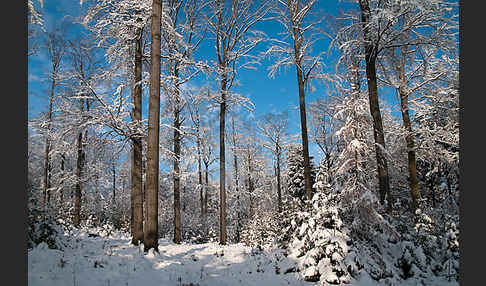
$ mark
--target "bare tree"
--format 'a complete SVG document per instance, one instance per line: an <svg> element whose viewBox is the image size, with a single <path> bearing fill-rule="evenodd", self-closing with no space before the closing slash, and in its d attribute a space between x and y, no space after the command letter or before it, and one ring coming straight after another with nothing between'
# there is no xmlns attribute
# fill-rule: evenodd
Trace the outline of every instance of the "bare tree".
<svg viewBox="0 0 486 286"><path fill-rule="evenodd" d="M202 124L200 112L200 107L202 99L198 96L194 96L194 94L189 94L190 99L188 103L188 108L191 120L194 127L194 131L193 135L196 140L197 161L198 169L198 183L200 206L200 210L201 216L204 216L204 192L202 164L202 139Z"/></svg>
<svg viewBox="0 0 486 286"><path fill-rule="evenodd" d="M434 82L438 82L445 78L449 71L435 67L433 63L439 53L450 54L455 54L455 44L454 33L457 32L458 26L453 17L448 16L445 8L453 4L442 3L438 5L420 5L404 2L399 2L387 8L396 16L395 27L388 43L383 50L381 59L377 62L380 73L378 80L396 89L400 99L400 108L402 116L403 125L406 130L407 153L410 191L413 213L419 206L419 191L414 134L412 127L412 122L409 112L410 105L409 100L413 95L421 92L424 88ZM427 0L423 4L430 4Z"/></svg>
<svg viewBox="0 0 486 286"><path fill-rule="evenodd" d="M74 203L74 211L73 224L79 228L81 217L80 218L82 199L82 187L86 179L85 176L86 152L84 147L84 143L88 134L87 122L89 118L90 104L92 90L89 84L97 68L96 62L94 58L93 51L88 39L79 39L75 42L69 40L70 48L69 52L72 63L72 70L73 80L77 81L75 94L75 98L79 98L79 116L77 140L76 182L75 186Z"/></svg>
<svg viewBox="0 0 486 286"><path fill-rule="evenodd" d="M310 89L311 79L320 77L323 66L322 57L323 51L314 56L312 53L312 46L318 41L323 38L322 34L317 28L321 21L316 15L311 13L312 8L318 0L288 0L286 1L278 1L275 19L284 27L285 37L281 40L274 40L275 44L266 51L266 55L273 55L277 58L274 64L271 68L270 76L273 77L282 67L295 66L296 70L296 75L299 93L299 106L301 125L301 135L304 158L304 172L305 190L308 202L310 202L312 192L310 162L308 144L308 132L306 111L305 96L306 88Z"/></svg>
<svg viewBox="0 0 486 286"><path fill-rule="evenodd" d="M237 211L236 209L237 214L236 241L239 242L240 240L241 221L240 198L239 180L238 163L238 159L239 145L237 133L235 125L235 114L232 114L231 119L231 123L232 131L231 135L232 143L233 162L234 178L234 182L236 197Z"/></svg>
<svg viewBox="0 0 486 286"><path fill-rule="evenodd" d="M59 75L61 60L66 50L66 44L64 38L63 31L55 27L55 31L51 31L46 34L47 38L45 43L51 64L51 72L50 77L51 83L49 101L49 107L47 115L47 121L45 143L45 153L44 170L43 185L42 208L44 210L48 207L51 195L50 192L51 185L50 178L51 177L50 172L51 167L50 156L50 147L51 143L49 138L50 136L52 116L54 96L56 86Z"/></svg>
<svg viewBox="0 0 486 286"><path fill-rule="evenodd" d="M245 99L239 98L235 95L229 92L237 73L238 69L242 67L251 67L258 59L250 56L251 51L264 39L262 33L251 29L258 22L262 20L269 10L269 2L265 1L245 0L238 0L230 1L218 0L210 3L210 13L208 21L211 32L215 38L216 56L217 56L216 71L218 77L220 93L220 97L218 101L220 106L219 120L220 126L219 138L220 138L220 208L220 244L225 245L227 240L226 221L226 191L225 186L226 182L225 177L225 120L227 104L232 102L239 103L245 103ZM240 63L244 59L248 59L246 63Z"/></svg>
<svg viewBox="0 0 486 286"><path fill-rule="evenodd" d="M373 118L373 127L375 143L375 149L379 184L380 198L381 203L384 204L385 196L388 196L388 212L392 212L392 204L390 194L390 188L387 159L384 152L385 148L385 144L382 119L378 99L378 94L376 70L376 63L379 47L376 38L370 29L370 22L371 12L369 2L368 0L360 0L359 2L361 13L361 19L364 43L366 68L367 83L370 109L371 114Z"/></svg>
<svg viewBox="0 0 486 286"><path fill-rule="evenodd" d="M288 113L286 112L280 114L270 113L265 114L258 122L257 125L261 133L270 141L269 144L264 144L265 147L272 151L273 156L275 161L274 165L274 169L277 182L277 208L279 213L282 213L282 204L281 181L281 156L284 151L286 133L288 117Z"/></svg>
<svg viewBox="0 0 486 286"><path fill-rule="evenodd" d="M159 177L159 135L160 113L160 67L161 33L160 29L161 25L162 5L161 0L153 0L152 5L151 49L150 70L150 90L148 120L147 153L146 188L145 194L146 210L144 236L144 252L148 252L151 248L158 252L158 199Z"/></svg>
<svg viewBox="0 0 486 286"><path fill-rule="evenodd" d="M143 139L146 133L145 127L142 123L142 71L144 43L144 35L149 34L144 31L150 19L151 7L151 1L147 0L142 1L126 0L116 1L116 5L110 0L98 0L95 5L89 7L81 23L94 34L98 45L106 49L105 59L111 64L111 68L106 70L101 76L110 81L115 81L117 71L126 71L134 82L131 88L133 108L131 114L131 123L121 124L126 120L119 120L122 98L121 92L115 93L116 99L120 104L114 108L105 102L111 101L102 99L102 94L98 97L104 107L112 110L104 113L111 115L103 121L111 129L120 135L131 140L132 145L131 176L131 209L132 219L131 224L132 244L137 245L143 240L143 202L142 173L142 161L143 157L142 150ZM118 84L118 88L124 88L126 81L122 79Z"/></svg>
<svg viewBox="0 0 486 286"><path fill-rule="evenodd" d="M336 103L335 97L329 93L326 97L320 98L314 101L309 104L310 116L310 124L311 140L316 144L323 154L327 172L331 172L337 159L338 141L335 135L335 133L338 129L340 122L333 116ZM329 173L328 174L329 184L333 175Z"/></svg>
<svg viewBox="0 0 486 286"><path fill-rule="evenodd" d="M210 193L209 176L209 166L213 164L218 158L215 153L216 147L216 142L214 141L214 137L213 130L211 124L212 121L209 117L208 112L205 112L205 116L201 118L201 126L200 130L201 134L201 149L202 161L204 165L204 187L203 210L203 225L206 236L208 233L207 217L208 215L208 205Z"/></svg>
<svg viewBox="0 0 486 286"><path fill-rule="evenodd" d="M192 56L203 39L204 26L202 19L199 15L204 4L204 1L187 0L169 0L164 6L165 12L162 23L163 31L162 35L165 53L161 56L165 59L164 66L166 72L163 76L163 81L162 85L165 92L168 96L173 117L173 179L174 201L174 242L179 244L181 240L180 183L180 169L181 143L184 135L181 130L184 119L180 117L186 103L181 92L181 87L200 71L201 63L195 63Z"/></svg>
<svg viewBox="0 0 486 286"><path fill-rule="evenodd" d="M142 242L144 237L143 230L143 200L142 177L142 133L137 136L132 136L132 151L131 174L131 203L133 212L132 235L132 244L137 245ZM143 27L138 27L136 32L137 36L135 40L134 78L134 86L132 90L132 99L133 103L132 120L134 122L141 128L142 112L142 33Z"/></svg>
<svg viewBox="0 0 486 286"><path fill-rule="evenodd" d="M392 49L408 46L428 45L437 46L444 45L445 42L439 39L443 31L449 31L454 25L454 20L442 16L441 10L449 10L453 4L444 2L426 1L419 2L401 1L387 1L359 0L359 13L350 12L344 18L349 22L338 33L338 38L351 32L355 34L353 38L344 39L339 46L346 58L356 51L355 45L359 44L364 51L370 112L373 119L373 127L379 186L380 200L383 204L388 195L388 212L392 212L392 199L390 195L390 186L382 118L378 98L378 81L384 79L377 76L377 65L383 53L388 53ZM406 16L410 16L414 19L405 25L399 26L400 19ZM401 41L406 34L414 35L414 37L409 37L406 42ZM429 33L434 37L422 36L432 30L436 32ZM386 70L381 70L386 73Z"/></svg>

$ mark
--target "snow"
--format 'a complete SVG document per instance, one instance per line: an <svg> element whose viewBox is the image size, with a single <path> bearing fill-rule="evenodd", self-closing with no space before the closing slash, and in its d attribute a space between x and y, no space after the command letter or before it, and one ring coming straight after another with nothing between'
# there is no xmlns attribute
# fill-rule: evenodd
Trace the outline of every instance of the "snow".
<svg viewBox="0 0 486 286"><path fill-rule="evenodd" d="M144 255L142 246L132 246L128 234L116 232L108 236L89 237L87 229L74 232L63 250L51 249L44 242L28 251L28 286L60 286L73 285L77 286L88 285L92 286L135 285L178 285L195 286L212 285L217 286L232 285L318 285L323 282L305 282L300 275L312 275L312 273L297 273L290 270L296 268L297 260L291 255L285 256L283 249L274 248L257 251L240 243L223 246L216 243L193 244L185 243L178 245L166 239L159 239L159 253L152 250ZM375 281L365 272L361 271L357 280L352 278L347 285L387 285L380 281ZM435 276L428 281L427 285L457 285L457 282L448 282L444 279L438 280ZM414 278L403 281L392 281L390 285L416 285L421 283ZM323 262L318 266L323 270L330 267Z"/></svg>
<svg viewBox="0 0 486 286"><path fill-rule="evenodd" d="M144 256L143 247L137 247L130 244L130 238L126 235L120 233L107 237L88 237L86 232L79 232L71 242L71 246L62 251L48 248L46 244L42 243L28 252L28 285L50 286L81 285L146 285L216 285L306 285L310 283L298 279L296 273L291 272L284 275L284 271L296 266L277 250L266 250L258 254L252 254L252 248L239 244L227 246L222 246L216 243L194 244L183 243L178 245L164 239L159 239L159 253L152 250ZM277 266L279 274L276 274Z"/></svg>

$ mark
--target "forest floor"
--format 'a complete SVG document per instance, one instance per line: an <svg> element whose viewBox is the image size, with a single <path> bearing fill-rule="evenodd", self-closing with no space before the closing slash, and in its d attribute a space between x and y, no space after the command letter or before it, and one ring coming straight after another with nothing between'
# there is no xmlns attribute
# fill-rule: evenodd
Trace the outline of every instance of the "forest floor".
<svg viewBox="0 0 486 286"><path fill-rule="evenodd" d="M313 285L314 283L299 280L297 272L284 273L295 266L296 262L283 255L283 249L274 249L259 251L241 244L222 246L216 243L194 244L183 243L179 245L165 239L159 239L159 253L150 252L144 256L143 246L137 247L130 244L130 237L126 234L117 232L107 236L90 237L88 230L75 231L69 239L64 244L63 250L49 249L45 243L40 244L28 252L28 285L33 286L39 285L52 286L76 286L87 285L94 286L153 285L188 286L259 285ZM359 281L353 280L350 285L381 285L367 276L363 274ZM431 281L432 285L456 285L443 281Z"/></svg>

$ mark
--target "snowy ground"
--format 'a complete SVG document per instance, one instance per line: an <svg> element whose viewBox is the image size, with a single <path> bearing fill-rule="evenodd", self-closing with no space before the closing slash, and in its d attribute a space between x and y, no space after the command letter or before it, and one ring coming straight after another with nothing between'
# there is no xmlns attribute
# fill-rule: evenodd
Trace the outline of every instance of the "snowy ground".
<svg viewBox="0 0 486 286"><path fill-rule="evenodd" d="M141 247L131 246L129 236L120 233L103 237L89 237L87 231L78 231L69 243L69 247L65 247L63 251L50 249L43 243L28 252L28 285L65 286L97 285L111 286L134 285L138 286L165 285L207 286L240 285L311 285L315 284L299 280L296 273L292 272L284 274L286 270L294 266L295 262L283 256L282 250L258 252L241 244L221 246L216 243L196 244L184 244L178 245L164 239L159 240L160 255L153 252L144 255ZM352 281L352 285L380 285L375 281L371 280L367 275L358 281ZM444 281L431 281L431 285L449 285ZM411 281L405 285L416 285Z"/></svg>
<svg viewBox="0 0 486 286"><path fill-rule="evenodd" d="M159 240L160 255L152 252L144 255L141 247L132 246L128 237L120 234L106 237L88 237L87 232L80 232L72 242L70 247L63 251L48 249L46 244L41 244L28 253L28 285L64 286L71 285L109 286L114 285L200 285L213 285L217 286L230 285L310 285L311 283L297 280L295 273L281 274L276 275L276 265L280 268L292 267L289 260L284 258L281 251L266 252L262 254L252 254L252 249L241 244L226 246L221 246L216 243L196 244L184 244L178 245L163 239Z"/></svg>

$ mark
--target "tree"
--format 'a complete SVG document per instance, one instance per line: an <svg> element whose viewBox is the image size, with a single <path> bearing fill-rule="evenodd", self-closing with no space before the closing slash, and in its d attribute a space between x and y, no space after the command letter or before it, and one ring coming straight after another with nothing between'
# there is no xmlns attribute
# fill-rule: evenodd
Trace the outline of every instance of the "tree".
<svg viewBox="0 0 486 286"><path fill-rule="evenodd" d="M355 36L341 42L339 47L345 55L352 55L355 50L355 43L359 43L364 49L370 111L373 118L373 126L375 141L375 151L376 155L380 197L380 201L384 203L385 198L388 194L388 210L391 211L391 204L389 176L385 151L383 126L378 98L378 81L384 80L387 85L386 76L379 78L377 74L377 67L383 54L404 46L408 48L424 45L444 45L448 41L455 42L454 36L448 38L446 42L440 39L442 35L454 30L454 19L443 18L444 11L451 11L454 4L440 1L425 1L421 2L407 1L389 1L359 0L360 14L349 13L346 17L348 21L338 33L338 38L352 31ZM404 25L400 24L404 17L410 17L411 21Z"/></svg>
<svg viewBox="0 0 486 286"><path fill-rule="evenodd" d="M307 193L305 187L305 162L302 147L295 143L289 145L287 155L288 166L286 176L287 174L288 186L288 192L291 197L299 199L300 204L299 206L302 210L306 204L304 203L307 199ZM312 186L315 181L315 169L312 163L312 156L311 159L311 171L310 173Z"/></svg>
<svg viewBox="0 0 486 286"><path fill-rule="evenodd" d="M54 95L57 82L62 58L66 50L66 44L64 38L63 31L57 28L55 30L47 33L46 46L49 58L51 62L51 76L50 74L51 83L49 101L49 107L47 115L47 122L45 142L45 150L44 173L43 185L42 208L44 210L48 207L50 199L50 191L51 184L50 179L51 175L50 173L51 165L49 153L51 148L50 137L51 126L53 107Z"/></svg>
<svg viewBox="0 0 486 286"><path fill-rule="evenodd" d="M203 38L202 31L203 26L202 19L199 15L204 4L202 1L195 1L175 0L168 1L164 7L167 11L163 18L163 40L165 53L163 54L165 71L162 84L163 88L169 99L171 109L173 116L173 178L174 200L174 243L181 243L180 187L180 167L181 145L183 134L181 131L183 119L181 118L181 114L185 105L185 101L181 93L181 87L200 71L201 63L195 63L192 56L197 49ZM184 18L182 18L180 12L183 12Z"/></svg>
<svg viewBox="0 0 486 286"><path fill-rule="evenodd" d="M207 236L209 230L207 222L209 211L208 212L209 200L210 200L209 196L211 191L209 181L209 172L210 174L209 166L213 164L218 158L215 152L217 143L213 140L215 138L211 124L213 121L209 116L208 112L205 112L201 119L201 142L202 148L201 153L202 157L202 161L204 165L204 187L203 210L203 226Z"/></svg>
<svg viewBox="0 0 486 286"><path fill-rule="evenodd" d="M339 127L341 122L333 116L334 114L336 105L338 100L334 94L327 94L326 97L321 97L314 101L309 103L310 126L311 140L317 145L324 156L324 160L328 174L329 184L334 176L333 172L339 151L338 148L338 141L335 134ZM331 90L337 90L334 88L328 88Z"/></svg>
<svg viewBox="0 0 486 286"><path fill-rule="evenodd" d="M149 22L151 9L149 1L119 0L97 0L95 5L91 6L83 18L83 25L95 35L99 45L106 49L105 59L112 65L103 76L111 81L116 78L114 71L134 68L126 71L133 80L132 93L132 102L131 123L121 128L119 122L113 125L114 118L110 119L111 125L120 133L121 129L125 131L123 136L131 139L132 146L131 181L131 205L133 218L131 227L132 237L132 244L136 245L143 240L143 203L142 174L142 141L146 133L142 124L142 72L144 41L144 31ZM122 90L126 83L122 80L118 87ZM118 111L114 114L120 115Z"/></svg>
<svg viewBox="0 0 486 286"><path fill-rule="evenodd" d="M79 227L81 218L82 197L83 185L88 179L85 173L86 157L85 142L88 136L88 125L92 124L90 112L90 107L93 102L93 96L95 93L90 82L94 79L96 71L99 67L99 62L96 58L95 51L91 44L90 39L79 39L75 42L69 41L70 46L69 55L71 62L72 70L68 72L72 75L72 79L75 87L74 94L74 99L79 99L79 109L76 122L77 136L76 142L77 148L76 175L76 181L74 199L74 213L73 222L76 227Z"/></svg>
<svg viewBox="0 0 486 286"><path fill-rule="evenodd" d="M204 213L204 189L203 185L202 164L202 156L201 152L202 146L201 130L200 101L198 98L191 98L188 104L188 108L191 120L195 130L193 136L195 136L196 142L197 162L198 172L197 170L198 176L198 185L200 205L200 213L202 217Z"/></svg>
<svg viewBox="0 0 486 286"><path fill-rule="evenodd" d="M131 173L131 180L132 184L131 189L131 207L133 211L132 236L132 244L137 245L144 240L143 225L143 200L142 177L142 150L143 152L142 139L143 133L136 136L132 136L132 150ZM132 91L132 100L133 104L132 115L132 120L140 130L141 128L142 112L142 35L143 27L137 27L137 36L135 42L134 76L134 85Z"/></svg>
<svg viewBox="0 0 486 286"><path fill-rule="evenodd" d="M280 114L272 113L268 113L264 115L261 119L257 121L257 125L261 133L270 141L269 144L265 144L264 146L271 150L275 160L274 167L275 174L277 183L277 208L279 215L282 211L282 202L281 179L281 157L284 150L286 131L287 127L288 113L284 112Z"/></svg>
<svg viewBox="0 0 486 286"><path fill-rule="evenodd" d="M341 145L341 150L337 157L337 161L332 172L336 177L332 179L332 183L340 194L341 213L352 222L357 219L365 222L361 225L370 225L376 222L374 215L376 211L373 206L376 196L372 193L371 167L373 158L365 155L371 153L373 149L373 143L371 137L371 133L372 119L369 113L367 106L369 106L367 97L362 91L362 69L360 69L358 59L355 57L347 60L347 66L340 78L344 81L341 85L337 85L335 89L343 95L342 99L336 106L333 116L342 122L340 127L335 134ZM321 164L319 169L325 169L326 165ZM321 176L325 172L320 172Z"/></svg>
<svg viewBox="0 0 486 286"><path fill-rule="evenodd" d="M159 135L160 113L160 67L161 33L160 29L161 25L162 5L161 0L153 0L152 5L151 49L150 70L150 90L148 120L147 153L146 188L145 194L146 210L144 236L144 252L148 252L151 248L158 252L158 199L159 177Z"/></svg>
<svg viewBox="0 0 486 286"><path fill-rule="evenodd" d="M371 17L372 17L371 13L369 0L360 0L361 18L364 46L365 51L366 71L368 91L370 111L373 118L373 127L375 142L375 149L379 184L380 198L381 203L384 204L385 196L388 195L388 211L391 212L392 208L392 203L390 195L389 177L388 172L388 167L385 152L384 154L385 146L382 119L378 99L378 94L376 70L376 62L379 48L378 44L379 38L375 36L375 31L370 29Z"/></svg>
<svg viewBox="0 0 486 286"><path fill-rule="evenodd" d="M320 77L319 71L323 66L322 57L323 51L316 55L312 55L312 46L322 38L322 34L317 28L321 21L313 17L311 10L317 0L309 0L305 1L295 0L289 0L285 1L278 1L275 19L284 27L284 31L285 36L283 40L277 40L275 45L271 46L265 53L269 55L274 55L278 58L275 63L271 68L270 76L274 77L276 73L281 67L290 66L295 66L299 95L299 106L301 126L301 133L302 147L304 159L304 179L306 196L309 203L312 198L311 168L310 164L308 140L307 120L305 98L305 92L306 88L310 89L310 83L311 79Z"/></svg>
<svg viewBox="0 0 486 286"><path fill-rule="evenodd" d="M439 68L432 63L436 61L434 57L438 58L441 53L454 55L455 51L455 41L454 34L457 30L457 22L446 11L451 4L443 3L437 6L428 1L425 1L419 5L413 3L399 2L387 8L396 19L390 43L383 52L379 67L382 75L379 79L397 90L400 100L400 108L402 116L403 125L407 133L405 137L407 144L408 169L409 175L410 193L412 200L412 212L419 208L419 184L418 180L414 134L412 127L412 122L409 110L410 106L410 100L414 99L413 95L419 93L430 83L442 80L449 71Z"/></svg>
<svg viewBox="0 0 486 286"><path fill-rule="evenodd" d="M239 149L239 145L237 133L235 126L235 114L232 114L231 119L231 123L232 131L231 135L232 143L233 162L234 178L234 185L235 189L234 191L236 194L236 198L237 210L236 208L237 216L236 239L236 241L240 242L240 231L242 223L241 222L242 218L241 217L241 210L240 203L241 205L240 196L239 182L238 161L238 155Z"/></svg>
<svg viewBox="0 0 486 286"><path fill-rule="evenodd" d="M27 0L27 8L28 30L28 36L29 46L27 55L30 56L35 54L38 50L38 45L35 40L39 33L39 29L43 31L45 30L44 23L43 15L35 6L33 0ZM43 8L43 0L38 0L41 8Z"/></svg>
<svg viewBox="0 0 486 286"><path fill-rule="evenodd" d="M225 122L226 110L228 102L244 102L246 101L230 93L230 89L233 83L239 68L247 66L251 67L258 59L251 57L250 54L257 44L264 40L261 32L251 30L253 26L264 18L269 8L269 1L260 2L253 0L241 0L229 1L219 0L210 2L210 14L208 20L210 31L215 37L215 44L217 60L215 69L218 77L220 93L220 97L218 101L220 106L219 120L220 126L219 136L220 140L220 153L219 157L220 163L220 244L225 245L227 240L226 221L226 203L225 174L226 170L225 165ZM240 62L245 58L251 59L247 63L243 64Z"/></svg>

